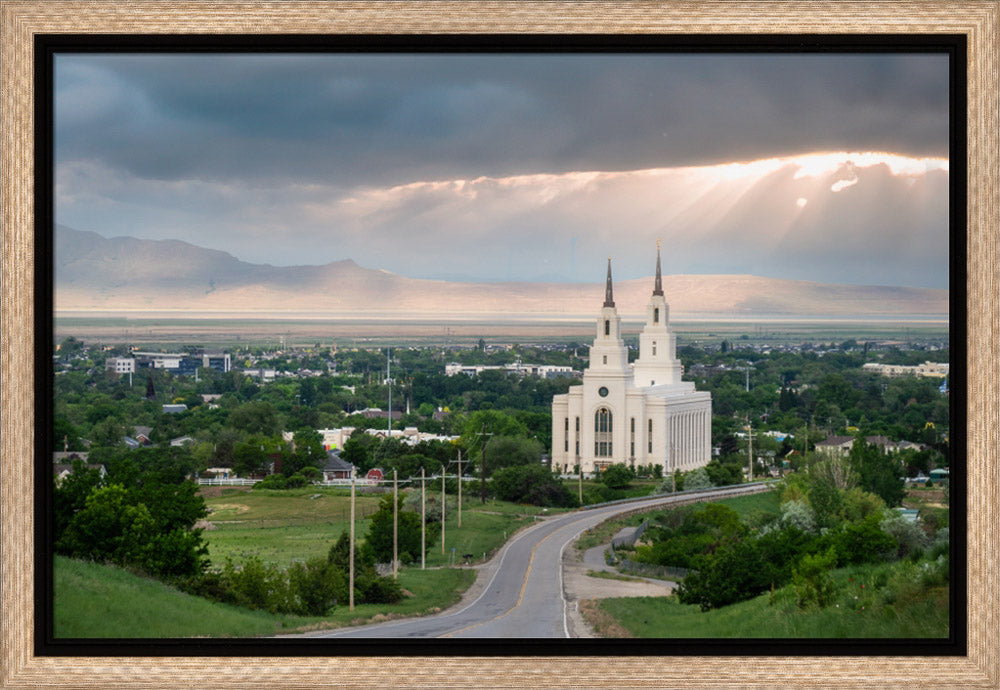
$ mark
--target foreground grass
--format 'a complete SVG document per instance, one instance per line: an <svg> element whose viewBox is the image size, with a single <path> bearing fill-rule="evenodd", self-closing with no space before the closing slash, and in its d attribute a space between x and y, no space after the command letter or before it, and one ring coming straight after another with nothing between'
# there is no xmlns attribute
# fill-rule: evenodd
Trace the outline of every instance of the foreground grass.
<svg viewBox="0 0 1000 690"><path fill-rule="evenodd" d="M889 604L881 603L880 586L903 566L897 563L841 569L833 572L839 592L834 604L822 609L812 606L803 610L797 606L794 585L775 590L774 597L768 592L750 600L702 613L698 606L680 604L676 596L606 599L598 604L599 611L634 637L659 638L942 638L948 636L948 585L932 587L910 593Z"/></svg>
<svg viewBox="0 0 1000 690"><path fill-rule="evenodd" d="M267 636L303 626L315 625L323 619L268 614L214 602L184 593L160 582L138 576L118 568L56 556L54 562L54 635L58 638L158 638Z"/></svg>
<svg viewBox="0 0 1000 690"><path fill-rule="evenodd" d="M397 604L358 604L353 612L346 606L338 606L326 617L307 617L266 613L223 604L187 594L167 585L114 567L75 560L57 556L54 563L54 633L57 638L177 638L200 637L256 637L341 626L393 618L434 613L455 603L475 579L476 571L461 568L425 570L410 568L400 571L399 578L401 587L412 595Z"/></svg>

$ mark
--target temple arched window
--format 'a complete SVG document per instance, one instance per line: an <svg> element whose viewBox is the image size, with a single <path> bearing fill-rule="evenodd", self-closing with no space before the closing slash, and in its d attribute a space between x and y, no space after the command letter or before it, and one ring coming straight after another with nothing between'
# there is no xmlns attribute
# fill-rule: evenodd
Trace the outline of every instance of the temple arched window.
<svg viewBox="0 0 1000 690"><path fill-rule="evenodd" d="M612 454L612 435L613 417L611 412L608 408L602 407L595 412L595 456L600 457L610 457Z"/></svg>

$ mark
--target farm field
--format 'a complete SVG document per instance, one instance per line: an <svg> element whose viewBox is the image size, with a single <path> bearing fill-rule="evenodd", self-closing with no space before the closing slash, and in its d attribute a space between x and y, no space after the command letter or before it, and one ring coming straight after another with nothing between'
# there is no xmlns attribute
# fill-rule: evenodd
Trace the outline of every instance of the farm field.
<svg viewBox="0 0 1000 690"><path fill-rule="evenodd" d="M311 487L302 489L275 491L238 488L225 489L217 496L205 497L210 513L207 519L212 527L203 533L213 567L219 567L230 557L237 563L252 555L283 568L294 562L325 556L341 534L349 530L350 500L348 490ZM473 554L472 564L486 560L517 530L532 523L545 509L491 500L482 505L478 496L463 496L462 527L458 527L455 496L449 494L446 509L444 554L441 549L440 494L428 481L427 493L428 509L427 530L429 547L425 564L431 567L458 563L465 554ZM368 517L376 511L382 494L361 494L356 497L356 538L363 541L369 527ZM420 494L417 488L399 492L405 498L406 494ZM419 497L415 503L419 512Z"/></svg>
<svg viewBox="0 0 1000 690"><path fill-rule="evenodd" d="M237 562L255 555L264 562L286 567L295 561L325 556L342 532L349 531L350 506L349 490L312 487L286 491L252 490L240 487L223 490L220 495L206 498L209 526L203 534L213 566L220 567L228 557ZM356 498L356 533L360 538L368 529L367 517L376 512L380 496L360 493Z"/></svg>
<svg viewBox="0 0 1000 690"><path fill-rule="evenodd" d="M233 348L254 345L310 346L316 343L354 347L455 345L472 347L480 338L525 343L549 343L591 339L591 315L523 318L429 318L425 319L373 318L327 315L290 315L280 318L212 314L184 316L173 313L151 314L147 312L132 313L55 313L54 328L57 341L69 335L87 340L164 347L193 342L207 346ZM834 341L849 339L908 342L948 340L948 320L859 318L822 320L788 317L773 320L764 316L759 319L677 320L672 327L688 343L710 343L738 339L745 344L764 342L771 344ZM625 331L639 331L642 321L623 318Z"/></svg>

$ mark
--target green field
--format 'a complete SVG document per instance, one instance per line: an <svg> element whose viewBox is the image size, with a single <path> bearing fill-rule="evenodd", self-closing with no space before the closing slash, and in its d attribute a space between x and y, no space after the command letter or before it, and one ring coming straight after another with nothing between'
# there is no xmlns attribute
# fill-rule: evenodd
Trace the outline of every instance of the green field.
<svg viewBox="0 0 1000 690"><path fill-rule="evenodd" d="M285 567L296 561L325 556L342 532L349 531L350 505L349 490L309 487L287 491L253 490L238 488L223 490L222 496L205 499L210 512L207 519L213 526L202 534L209 547L209 557L214 567L220 567L228 557L237 562L256 555L263 561ZM369 529L367 517L377 511L380 496L363 494L356 497L356 532L359 538Z"/></svg>
<svg viewBox="0 0 1000 690"><path fill-rule="evenodd" d="M258 556L263 562L285 567L294 562L326 555L341 533L349 531L350 499L348 490L312 487L285 491L225 489L220 497L205 498L211 512L208 519L215 528L203 533L213 567L220 567L229 556L237 563L250 556ZM467 495L463 497L462 528L458 528L456 507L445 513L445 552L441 551L441 523L428 520L427 529L429 546L425 561L428 566L459 564L465 554L473 554L472 563L481 562L490 557L517 530L532 523L545 509L490 500L483 505L478 497ZM356 500L356 539L363 540L369 528L369 521L361 516L371 516L377 509L381 495L357 495ZM427 498L441 496L428 485Z"/></svg>
<svg viewBox="0 0 1000 690"><path fill-rule="evenodd" d="M793 584L777 589L773 595L766 593L747 601L704 612L696 605L681 605L675 596L607 599L599 603L600 610L611 617L634 637L661 638L940 638L948 636L948 585L920 589L915 583L912 591L906 591L908 584L897 584L894 579L907 583L913 580L900 570L913 565L905 562L838 569L832 573L838 592L835 604L822 609L811 607L801 610L796 604L796 594ZM890 597L886 590L896 586L896 594Z"/></svg>
<svg viewBox="0 0 1000 690"><path fill-rule="evenodd" d="M481 336L506 342L537 343L588 341L592 338L592 320L589 314L553 318L549 315L484 315L480 318L455 319L443 317L422 319L368 318L345 314L274 314L251 317L245 314L190 314L183 317L175 312L107 313L57 312L53 320L57 340L69 335L107 343L128 343L169 349L190 342L229 348L264 345L310 346L316 344L360 347L457 345L474 346ZM837 342L852 338L860 340L915 342L947 341L949 325L946 317L868 317L821 318L761 315L757 318L705 320L673 320L673 326L684 342L713 343L737 339L745 344L766 343ZM623 320L624 332L633 334L641 330L642 322L628 317Z"/></svg>

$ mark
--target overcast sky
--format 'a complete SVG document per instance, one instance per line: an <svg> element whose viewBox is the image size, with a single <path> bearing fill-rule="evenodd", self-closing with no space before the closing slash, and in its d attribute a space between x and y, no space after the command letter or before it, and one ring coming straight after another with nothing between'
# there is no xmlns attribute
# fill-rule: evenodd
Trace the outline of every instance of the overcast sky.
<svg viewBox="0 0 1000 690"><path fill-rule="evenodd" d="M651 275L657 238L663 238L666 273L741 273L845 283L947 287L948 69L944 55L629 55L62 55L57 56L55 78L56 220L76 229L153 239L177 239L229 252L242 260L279 265L320 264L343 259L413 277L502 280L600 281L609 255L613 256L616 280Z"/></svg>

